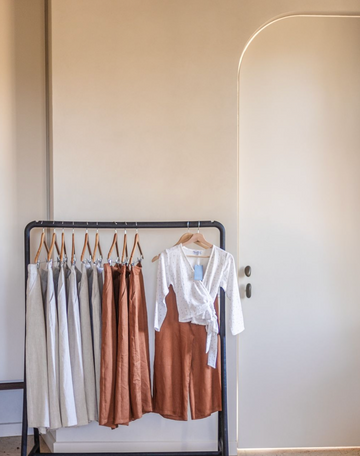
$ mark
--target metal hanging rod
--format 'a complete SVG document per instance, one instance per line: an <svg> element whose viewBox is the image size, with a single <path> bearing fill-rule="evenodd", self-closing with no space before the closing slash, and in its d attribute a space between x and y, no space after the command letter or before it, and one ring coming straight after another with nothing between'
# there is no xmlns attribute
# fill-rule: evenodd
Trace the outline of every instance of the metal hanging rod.
<svg viewBox="0 0 360 456"><path fill-rule="evenodd" d="M151 229L154 228L188 228L186 227L195 228L206 228L213 227L217 228L222 232L224 232L224 227L220 222L214 221L167 221L155 222L157 221L149 222L128 222L124 221L120 222L116 221L111 222L77 221L54 221L44 220L42 221L34 221L29 223L26 227L25 231L29 231L33 228L39 227L44 228L95 228L111 229L118 228L130 228L128 229L145 228Z"/></svg>

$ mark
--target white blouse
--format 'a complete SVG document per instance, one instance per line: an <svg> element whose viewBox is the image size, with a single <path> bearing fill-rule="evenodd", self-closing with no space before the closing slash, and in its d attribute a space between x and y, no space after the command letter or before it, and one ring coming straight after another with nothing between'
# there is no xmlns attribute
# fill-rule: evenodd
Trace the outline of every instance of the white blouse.
<svg viewBox="0 0 360 456"><path fill-rule="evenodd" d="M215 368L217 356L217 335L219 331L218 322L214 306L214 302L219 291L219 287L223 288L230 301L229 321L231 332L234 336L244 330L244 324L234 259L231 254L214 245L211 249L203 250L194 250L179 244L162 252L159 259L157 278L157 285L154 328L159 332L167 312L166 299L171 284L175 292L180 322L189 322L205 326L207 331L206 352L208 356L208 365ZM193 256L196 263L203 265L204 272L202 280L194 280L194 273L193 258L188 258L187 254ZM211 254L205 266L203 260L197 259L196 256L202 256L208 252Z"/></svg>

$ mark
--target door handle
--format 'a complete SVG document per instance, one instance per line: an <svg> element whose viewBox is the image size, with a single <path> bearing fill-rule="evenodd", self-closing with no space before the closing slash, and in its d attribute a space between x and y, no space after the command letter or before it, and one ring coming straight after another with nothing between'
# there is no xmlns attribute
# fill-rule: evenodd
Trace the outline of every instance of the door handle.
<svg viewBox="0 0 360 456"><path fill-rule="evenodd" d="M246 296L247 298L251 298L252 291L252 287L250 283L249 282L246 286Z"/></svg>
<svg viewBox="0 0 360 456"><path fill-rule="evenodd" d="M251 276L251 271L252 273L251 269L251 265L250 267L249 265L245 267L244 271L246 276L249 277Z"/></svg>

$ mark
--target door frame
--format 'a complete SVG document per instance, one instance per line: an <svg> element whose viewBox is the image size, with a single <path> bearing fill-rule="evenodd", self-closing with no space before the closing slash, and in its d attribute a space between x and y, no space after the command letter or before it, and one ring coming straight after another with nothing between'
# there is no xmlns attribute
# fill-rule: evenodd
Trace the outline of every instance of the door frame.
<svg viewBox="0 0 360 456"><path fill-rule="evenodd" d="M304 13L294 13L296 14L282 15L269 20L252 33L241 53L238 66L237 77L237 221L237 254L236 263L240 265L240 188L240 156L241 152L240 147L240 136L241 132L240 123L240 105L241 89L240 78L242 65L245 54L251 44L259 34L269 27L283 20L302 17L307 18L350 18L348 19L360 18L360 14L338 14L324 13L320 14ZM236 438L238 455L249 456L248 450L239 447L239 357L239 339L238 337L236 352L236 398L237 402L236 409ZM358 454L359 448L355 447L353 453L349 447L343 448L338 447L336 448L323 448L327 453L337 455L339 451L347 449L347 454ZM276 448L270 449L259 449L258 454L256 449L251 449L251 455L268 455L276 456ZM281 448L281 455L288 452L295 456L300 455L297 451L305 450L302 448ZM318 452L320 448L312 449ZM304 454L301 452L301 456Z"/></svg>

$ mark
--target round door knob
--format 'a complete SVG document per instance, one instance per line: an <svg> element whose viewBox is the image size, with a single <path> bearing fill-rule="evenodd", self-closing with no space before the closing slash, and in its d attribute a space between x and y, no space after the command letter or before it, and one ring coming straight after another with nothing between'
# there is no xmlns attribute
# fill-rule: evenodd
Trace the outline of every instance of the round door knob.
<svg viewBox="0 0 360 456"><path fill-rule="evenodd" d="M251 276L251 268L248 264L248 266L246 266L244 271L246 276L249 277Z"/></svg>
<svg viewBox="0 0 360 456"><path fill-rule="evenodd" d="M247 298L251 298L252 291L252 287L250 283L249 282L246 286L246 296Z"/></svg>

